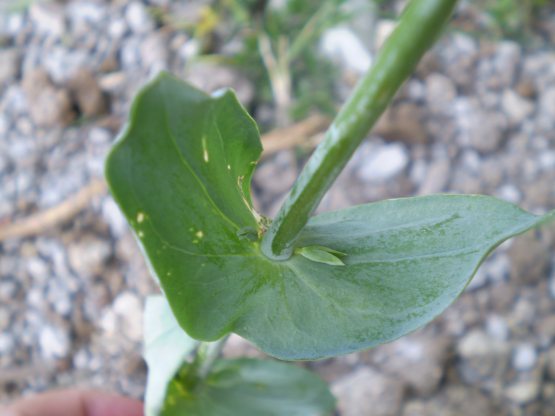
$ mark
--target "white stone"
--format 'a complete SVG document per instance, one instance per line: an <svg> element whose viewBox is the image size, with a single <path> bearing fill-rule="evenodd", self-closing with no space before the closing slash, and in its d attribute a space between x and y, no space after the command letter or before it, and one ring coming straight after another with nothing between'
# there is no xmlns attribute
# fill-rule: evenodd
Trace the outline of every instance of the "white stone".
<svg viewBox="0 0 555 416"><path fill-rule="evenodd" d="M520 202L521 197L521 193L513 184L507 184L502 186L497 190L496 195L498 197L512 203L516 203Z"/></svg>
<svg viewBox="0 0 555 416"><path fill-rule="evenodd" d="M52 48L44 58L44 67L54 82L61 85L67 83L75 74L79 69L90 65L90 58L85 50L69 50L64 47L57 46Z"/></svg>
<svg viewBox="0 0 555 416"><path fill-rule="evenodd" d="M26 296L26 301L29 306L39 309L43 306L44 306L44 294L40 287L36 286L29 289Z"/></svg>
<svg viewBox="0 0 555 416"><path fill-rule="evenodd" d="M131 292L122 292L115 300L113 306L114 313L119 317L120 330L130 339L134 341L139 341L142 337L142 316L143 308L141 299L135 294Z"/></svg>
<svg viewBox="0 0 555 416"><path fill-rule="evenodd" d="M555 87L551 87L541 92L539 107L540 111L550 118L555 118Z"/></svg>
<svg viewBox="0 0 555 416"><path fill-rule="evenodd" d="M488 335L495 339L499 341L504 341L508 340L509 336L509 328L507 323L505 319L498 315L492 314L494 315L489 315L486 321L486 330Z"/></svg>
<svg viewBox="0 0 555 416"><path fill-rule="evenodd" d="M70 340L67 332L59 328L51 326L46 326L41 329L39 336L39 342L43 357L48 360L66 357L70 351Z"/></svg>
<svg viewBox="0 0 555 416"><path fill-rule="evenodd" d="M108 32L112 38L118 39L122 38L125 34L128 28L126 21L122 19L117 19L112 21L111 21L108 27Z"/></svg>
<svg viewBox="0 0 555 416"><path fill-rule="evenodd" d="M135 1L129 4L125 12L125 17L128 24L132 31L138 34L142 34L147 33L153 29L154 27L152 19L151 19L145 6L140 2Z"/></svg>
<svg viewBox="0 0 555 416"><path fill-rule="evenodd" d="M111 247L109 242L103 239L90 237L91 238L84 238L81 240L70 245L68 250L69 258L69 262L74 271L80 276L92 276L102 273L104 266L111 254Z"/></svg>
<svg viewBox="0 0 555 416"><path fill-rule="evenodd" d="M102 24L105 18L106 20L107 10L98 3L90 1L79 1L81 2L70 3L67 8L70 20L72 21L74 25L82 25L87 23L94 24Z"/></svg>
<svg viewBox="0 0 555 416"><path fill-rule="evenodd" d="M62 36L65 30L65 20L64 11L60 4L49 2L33 2L29 10L29 13L31 20L39 32L58 37Z"/></svg>
<svg viewBox="0 0 555 416"><path fill-rule="evenodd" d="M361 180L368 181L377 181L390 179L401 172L407 166L409 159L405 146L399 143L393 143L374 148L374 151L366 160L362 161L362 165L358 170L357 175Z"/></svg>
<svg viewBox="0 0 555 416"><path fill-rule="evenodd" d="M515 125L520 123L528 117L534 110L534 106L532 102L524 98L512 90L505 90L503 94L501 103L503 110L508 117L512 125Z"/></svg>
<svg viewBox="0 0 555 416"><path fill-rule="evenodd" d="M13 338L7 333L0 333L0 356L5 355L11 353L15 345Z"/></svg>
<svg viewBox="0 0 555 416"><path fill-rule="evenodd" d="M457 92L455 86L451 80L443 74L437 73L431 73L426 79L426 100L430 108L437 112L444 112L449 110L449 106L451 105L457 96Z"/></svg>
<svg viewBox="0 0 555 416"><path fill-rule="evenodd" d="M527 381L521 381L514 384L507 389L505 394L508 399L519 404L524 404L532 401L537 398L540 392L540 383L536 380L529 380Z"/></svg>
<svg viewBox="0 0 555 416"><path fill-rule="evenodd" d="M326 31L321 38L320 47L323 54L333 61L347 69L355 72L361 74L365 73L371 65L372 59L370 54L359 38L355 35L353 31L346 27L335 27Z"/></svg>
<svg viewBox="0 0 555 416"><path fill-rule="evenodd" d="M117 319L116 315L112 309L106 309L102 314L100 320L100 326L107 336L110 337L116 335L117 327Z"/></svg>
<svg viewBox="0 0 555 416"><path fill-rule="evenodd" d="M26 263L27 269L30 276L34 278L35 283L43 282L47 279L49 274L49 270L48 266L45 261L38 257L34 257L29 259Z"/></svg>
<svg viewBox="0 0 555 416"><path fill-rule="evenodd" d="M555 298L555 258L552 262L551 267L551 274L550 274L548 283L549 293L552 298Z"/></svg>
<svg viewBox="0 0 555 416"><path fill-rule="evenodd" d="M537 352L534 346L530 344L521 344L515 348L512 361L514 368L520 371L525 371L533 369L536 363L537 359Z"/></svg>
<svg viewBox="0 0 555 416"><path fill-rule="evenodd" d="M386 376L370 368L363 367L334 382L331 387L333 394L337 397L338 403L338 408L342 416L359 416L363 415L382 416L387 416L399 414L404 392L404 386L392 378Z"/></svg>
<svg viewBox="0 0 555 416"><path fill-rule="evenodd" d="M107 222L110 228L111 233L116 237L121 237L125 232L129 230L127 222L121 211L111 196L107 196L104 200L101 207L101 211L103 219Z"/></svg>
<svg viewBox="0 0 555 416"><path fill-rule="evenodd" d="M16 78L19 67L19 55L18 51L14 47L9 49L0 49L0 86L5 83L11 82Z"/></svg>

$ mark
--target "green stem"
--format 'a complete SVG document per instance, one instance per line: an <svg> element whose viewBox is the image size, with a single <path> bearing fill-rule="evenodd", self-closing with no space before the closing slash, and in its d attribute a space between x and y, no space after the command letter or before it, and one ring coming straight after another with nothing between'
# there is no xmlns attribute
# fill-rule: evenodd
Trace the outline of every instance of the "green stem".
<svg viewBox="0 0 555 416"><path fill-rule="evenodd" d="M210 372L215 362L219 357L225 344L230 336L226 336L215 342L206 343L202 343L199 347L199 351L197 353L200 358L200 362L197 374L200 379L205 379Z"/></svg>
<svg viewBox="0 0 555 416"><path fill-rule="evenodd" d="M263 237L261 248L265 255L276 260L287 260L292 254L297 237L326 192L381 114L400 86L413 71L422 56L438 37L454 10L457 0L412 0L404 11L395 30L385 43L373 66L361 81L330 127L323 142L319 145L301 173L274 221Z"/></svg>

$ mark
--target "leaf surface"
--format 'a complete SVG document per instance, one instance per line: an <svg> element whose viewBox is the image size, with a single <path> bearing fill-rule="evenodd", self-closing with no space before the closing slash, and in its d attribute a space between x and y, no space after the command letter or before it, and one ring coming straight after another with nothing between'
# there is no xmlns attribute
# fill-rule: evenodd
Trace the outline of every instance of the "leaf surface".
<svg viewBox="0 0 555 416"><path fill-rule="evenodd" d="M110 154L106 171L112 192L134 230L168 299L179 324L194 338L212 342L231 332L236 332L270 354L283 359L313 359L348 353L393 340L426 324L452 303L468 283L485 257L500 243L553 217L554 213L541 217L530 214L511 204L486 196L441 195L383 201L313 217L303 231L296 247L296 254L286 261L271 261L260 252L258 238L264 229L252 207L249 194L250 178L261 148L256 126L230 92L211 97L168 75L162 75L144 89L134 103L130 124ZM328 253L345 264L326 264L336 262Z"/></svg>
<svg viewBox="0 0 555 416"><path fill-rule="evenodd" d="M286 363L253 359L237 359L235 360L218 360L205 380L200 382L193 391L187 391L177 378L172 381L169 388L164 409L161 413L162 416L243 416L247 415L268 416L285 416L330 415L335 407L335 400L329 391L327 385L315 375L305 369Z"/></svg>
<svg viewBox="0 0 555 416"><path fill-rule="evenodd" d="M164 404L168 385L178 371L200 342L189 337L179 326L173 315L167 302L162 295L147 297L144 315L144 357L149 369L145 398L145 415L150 416L158 415Z"/></svg>

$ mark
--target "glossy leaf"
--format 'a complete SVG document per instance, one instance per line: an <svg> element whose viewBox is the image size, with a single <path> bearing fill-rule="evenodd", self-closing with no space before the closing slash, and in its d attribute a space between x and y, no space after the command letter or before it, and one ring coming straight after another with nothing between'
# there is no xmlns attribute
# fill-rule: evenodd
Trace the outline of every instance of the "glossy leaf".
<svg viewBox="0 0 555 416"><path fill-rule="evenodd" d="M168 385L183 364L189 358L199 342L189 337L179 326L167 302L162 295L147 297L144 315L144 351L143 355L148 366L148 377L145 398L145 415L150 416L158 415L164 404Z"/></svg>
<svg viewBox="0 0 555 416"><path fill-rule="evenodd" d="M283 416L330 415L334 409L335 401L324 382L311 372L293 365L279 362L250 359L238 359L234 360L218 360L205 380L200 382L191 391L176 377L170 385L165 406L160 415L165 416L243 416L247 415L268 416Z"/></svg>
<svg viewBox="0 0 555 416"><path fill-rule="evenodd" d="M483 196L442 195L384 201L313 217L302 231L295 248L322 246L340 253L344 266L331 265L296 254L286 261L271 261L260 252L259 239L265 228L251 208L249 193L250 177L260 149L256 126L230 92L212 98L168 75L163 75L145 88L134 103L130 124L108 158L107 177L111 188L147 255L180 325L193 337L205 341L213 341L232 331L248 339L269 354L285 359L313 359L352 352L393 340L427 323L444 310L459 295L489 252L504 240L529 229L554 216L538 217L523 211L511 204Z"/></svg>

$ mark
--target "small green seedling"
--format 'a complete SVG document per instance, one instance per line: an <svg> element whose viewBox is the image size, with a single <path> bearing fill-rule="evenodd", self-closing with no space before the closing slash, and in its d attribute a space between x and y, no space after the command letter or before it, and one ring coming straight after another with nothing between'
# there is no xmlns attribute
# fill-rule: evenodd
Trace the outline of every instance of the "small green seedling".
<svg viewBox="0 0 555 416"><path fill-rule="evenodd" d="M333 123L324 140L307 163L276 218L270 222L254 211L250 195L251 176L262 151L257 125L229 91L210 96L167 74L161 74L138 94L131 111L131 120L107 159L106 174L112 193L132 226L165 296L148 302L146 313L146 358L150 373L146 398L147 415L286 415L329 414L333 409L333 399L321 381L301 368L278 362L251 360L222 360L217 357L226 337L233 332L247 339L263 351L282 360L318 359L357 351L394 340L430 322L458 297L489 253L507 239L553 219L555 211L543 216L532 215L513 205L488 196L438 195L381 201L311 217L316 206L400 86L439 34L452 13L457 0L412 0L373 65Z"/></svg>

